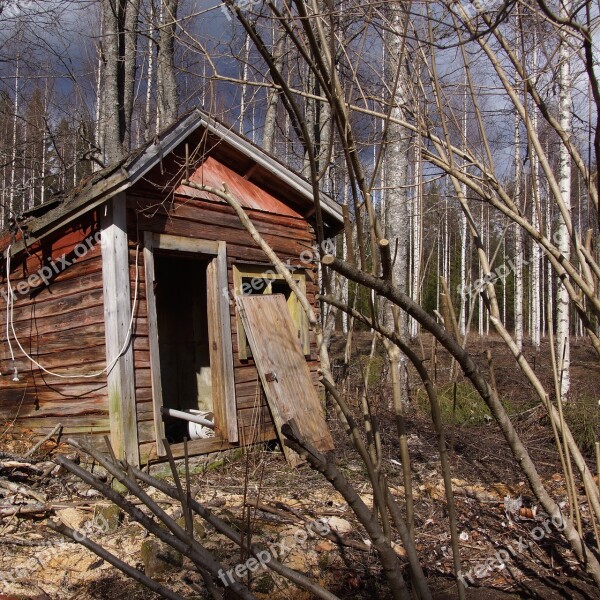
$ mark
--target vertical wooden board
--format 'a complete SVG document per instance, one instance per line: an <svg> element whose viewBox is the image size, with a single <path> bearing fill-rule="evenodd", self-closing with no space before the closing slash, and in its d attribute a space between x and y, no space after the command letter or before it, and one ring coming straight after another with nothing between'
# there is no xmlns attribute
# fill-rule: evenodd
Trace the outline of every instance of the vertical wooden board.
<svg viewBox="0 0 600 600"><path fill-rule="evenodd" d="M133 344L129 343L126 349L119 355L126 341L131 315L131 304L129 270L129 253L126 223L126 205L125 196L122 192L108 202L105 214L101 217L102 235L102 266L107 365L114 363L107 376L111 438L117 456L126 459L131 465L139 465L139 456L133 356Z"/></svg>
<svg viewBox="0 0 600 600"><path fill-rule="evenodd" d="M149 342L153 411L156 447L156 452L159 457L166 456L163 440L165 436L164 423L161 411L163 405L161 379L159 345L156 306L156 299L154 291L155 273L154 269L153 238L152 233L144 232L144 256L146 291L147 311Z"/></svg>
<svg viewBox="0 0 600 600"><path fill-rule="evenodd" d="M311 374L287 306L285 297L280 294L266 296L237 296L236 300L258 370L280 439L282 425L294 419L302 437L320 451L328 451L333 449L333 441L323 415L318 395L311 378ZM299 456L284 445L286 457L291 465L295 466L302 461Z"/></svg>
<svg viewBox="0 0 600 600"><path fill-rule="evenodd" d="M230 312L229 307L230 297L228 279L226 246L225 242L219 242L217 256L215 260L217 286L215 299L218 306L222 343L222 360L225 400L225 411L227 423L227 438L230 443L238 441L237 410L235 395L235 386Z"/></svg>
<svg viewBox="0 0 600 600"><path fill-rule="evenodd" d="M218 287L216 258L207 265L207 307L208 329L213 397L213 408L215 428L215 436L226 440L228 428L226 410L226 397L224 375L223 354L222 347L224 340L220 333L221 323L220 314L218 306Z"/></svg>

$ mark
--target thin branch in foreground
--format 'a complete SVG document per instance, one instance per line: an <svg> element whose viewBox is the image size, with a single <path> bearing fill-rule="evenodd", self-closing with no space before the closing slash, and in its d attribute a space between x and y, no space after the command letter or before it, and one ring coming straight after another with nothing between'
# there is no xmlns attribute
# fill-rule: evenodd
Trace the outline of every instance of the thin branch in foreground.
<svg viewBox="0 0 600 600"><path fill-rule="evenodd" d="M144 585L164 598L171 600L184 600L186 599L167 587L150 578L134 567L124 562L104 548L91 540L80 532L76 531L57 521L49 520L47 526L51 529L65 536L85 547L136 581Z"/></svg>

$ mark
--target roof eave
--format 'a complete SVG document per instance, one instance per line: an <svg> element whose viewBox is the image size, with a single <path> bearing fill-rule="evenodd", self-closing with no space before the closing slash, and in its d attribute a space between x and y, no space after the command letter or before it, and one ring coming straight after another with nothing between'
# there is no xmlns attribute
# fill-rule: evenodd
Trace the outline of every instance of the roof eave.
<svg viewBox="0 0 600 600"><path fill-rule="evenodd" d="M117 194L127 190L142 178L189 135L199 128L203 127L252 160L257 164L281 180L308 202L313 204L311 211L305 216L309 218L314 213L314 196L310 183L228 128L197 109L192 112L162 138L159 143L152 144L103 180L92 184L77 195L76 200L67 203L32 221L32 226L28 231L27 240L20 240L12 246L12 252L16 254L84 214L96 208ZM323 212L333 219L340 228L343 223L343 215L341 206L325 194L320 193L320 202Z"/></svg>

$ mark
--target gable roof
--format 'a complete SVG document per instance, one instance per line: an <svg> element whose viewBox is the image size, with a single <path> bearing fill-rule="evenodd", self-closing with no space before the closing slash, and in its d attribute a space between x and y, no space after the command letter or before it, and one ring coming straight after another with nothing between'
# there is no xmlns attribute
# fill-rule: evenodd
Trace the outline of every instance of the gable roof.
<svg viewBox="0 0 600 600"><path fill-rule="evenodd" d="M95 173L64 198L60 204L39 216L34 216L37 211L32 211L32 218L27 221L27 241L20 240L13 245L12 253L16 254L25 248L104 203L113 196L129 189L142 179L157 165L195 133L206 132L231 154L252 163L252 168L246 170L263 183L275 179L279 190L283 189L297 204L307 205L306 218L314 213L314 200L311 184L277 159L231 129L199 109L184 116L154 139L138 150L132 153L120 162ZM339 230L344 221L341 206L326 194L322 193L319 198L324 220L334 230Z"/></svg>

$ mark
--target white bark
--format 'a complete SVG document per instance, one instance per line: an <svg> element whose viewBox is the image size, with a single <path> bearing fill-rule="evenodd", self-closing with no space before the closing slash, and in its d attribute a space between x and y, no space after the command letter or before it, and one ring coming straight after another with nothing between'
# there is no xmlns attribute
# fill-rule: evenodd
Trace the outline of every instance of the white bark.
<svg viewBox="0 0 600 600"><path fill-rule="evenodd" d="M277 90L273 89L268 91L267 100L267 107L264 124L262 142L263 148L268 152L272 152L275 145L276 129L279 94ZM274 41L273 57L275 64L280 71L283 65L282 61L284 53L285 43L287 39L286 35L280 34L276 42ZM273 36L275 40L276 32L273 31Z"/></svg>
<svg viewBox="0 0 600 600"><path fill-rule="evenodd" d="M385 154L386 165L385 172L385 210L386 236L390 242L395 261L393 267L395 285L406 294L408 279L407 271L409 238L409 222L407 188L408 176L408 160L410 149L410 132L395 123L389 123ZM386 38L385 70L387 82L394 82L397 77L398 83L394 93L391 117L397 119L405 119L404 108L407 96L408 73L401 57L403 53L402 20L403 9L400 3L390 2L388 11L390 31ZM407 321L405 312L400 310L400 335L405 337L407 333ZM399 77L397 69L401 69Z"/></svg>
<svg viewBox="0 0 600 600"><path fill-rule="evenodd" d="M484 317L485 309L482 295L483 289L477 289L478 299L478 332L480 337L483 337L484 333ZM480 209L480 226L479 230L481 235L484 236L484 216L483 203ZM483 280L484 274L483 266L479 260L478 267L478 280L481 281Z"/></svg>
<svg viewBox="0 0 600 600"><path fill-rule="evenodd" d="M545 257L546 267L546 281L547 313L553 315L554 308L553 293L553 272L552 265L549 260ZM545 229L546 238L551 239L552 221L551 204L549 200L546 204ZM546 198L549 198L549 191L547 181L545 184L545 190Z"/></svg>
<svg viewBox="0 0 600 600"><path fill-rule="evenodd" d="M460 261L460 288L462 292L460 296L459 321L459 329L460 335L464 338L466 331L467 293L468 288L467 281L467 272L466 268L467 256L468 230L467 225L467 217L465 212L461 210L460 233L461 252ZM463 103L462 134L462 147L466 150L467 126L467 77L465 72ZM461 183L462 192L464 197L467 198L467 189L465 183ZM466 169L466 162L463 167Z"/></svg>
<svg viewBox="0 0 600 600"><path fill-rule="evenodd" d="M411 233L412 241L411 248L412 252L411 267L411 296L414 301L420 303L420 289L422 242L421 244L422 234L422 161L420 144L418 142L415 151L414 192L412 196L411 219ZM414 319L410 317L409 324L409 334L411 338L416 338L419 331L419 323Z"/></svg>
<svg viewBox="0 0 600 600"><path fill-rule="evenodd" d="M242 79L240 107L239 122L239 132L243 135L245 132L245 120L247 105L246 99L247 91L247 84L249 68L250 42L250 38L247 33L245 37L243 56L242 60L243 64L242 71Z"/></svg>
<svg viewBox="0 0 600 600"><path fill-rule="evenodd" d="M16 174L17 137L18 114L19 108L19 95L20 61L18 56L17 58L15 72L15 77L14 92L15 96L14 101L14 110L12 128L12 142L11 165L10 185L8 210L14 210L14 198ZM7 211L3 206L2 217L0 224L4 228Z"/></svg>
<svg viewBox="0 0 600 600"><path fill-rule="evenodd" d="M557 360L559 365L561 386L560 388L561 400L566 401L570 386L570 343L569 296L562 282L558 281L557 286L556 308L557 314L556 322ZM564 32L561 36L559 51L559 120L561 126L568 136L571 132L572 108L571 79L568 43ZM558 181L562 200L569 214L571 209L571 165L570 156L565 144L560 143L559 150L559 166ZM561 214L559 218L558 231L558 248L566 260L570 260L570 242L566 223ZM560 12L565 16L569 10L572 2L568 2L566 7Z"/></svg>
<svg viewBox="0 0 600 600"><path fill-rule="evenodd" d="M542 254L541 247L536 242L532 241L531 270L531 340L535 349L539 351L541 340L541 320L540 309L541 303L540 266ZM541 228L540 201L540 187L539 160L536 153L532 151L531 162L531 183L532 187L531 202L532 217L531 222L533 227L537 230ZM538 58L537 37L534 33L533 40L532 65L531 71L533 78L538 68ZM538 109L533 105L530 114L532 128L534 135L538 136Z"/></svg>
<svg viewBox="0 0 600 600"><path fill-rule="evenodd" d="M45 184L47 164L47 149L46 126L47 120L48 98L48 81L46 78L45 85L43 111L43 119L42 144L41 166L40 187L40 203L43 204L45 200L46 182Z"/></svg>

